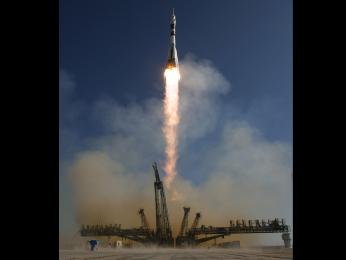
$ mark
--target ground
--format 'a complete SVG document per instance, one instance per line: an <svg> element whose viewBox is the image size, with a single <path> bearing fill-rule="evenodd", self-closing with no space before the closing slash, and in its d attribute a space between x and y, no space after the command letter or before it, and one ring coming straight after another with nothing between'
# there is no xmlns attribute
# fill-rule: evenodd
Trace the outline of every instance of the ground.
<svg viewBox="0 0 346 260"><path fill-rule="evenodd" d="M118 249L100 250L92 252L85 250L59 250L59 260L86 259L125 260L143 260L147 259L154 260L168 260L211 259L236 259L240 260L244 259L249 260L255 259L258 260L293 259L292 248L268 249L259 248L253 249L210 249L204 248L206 249Z"/></svg>

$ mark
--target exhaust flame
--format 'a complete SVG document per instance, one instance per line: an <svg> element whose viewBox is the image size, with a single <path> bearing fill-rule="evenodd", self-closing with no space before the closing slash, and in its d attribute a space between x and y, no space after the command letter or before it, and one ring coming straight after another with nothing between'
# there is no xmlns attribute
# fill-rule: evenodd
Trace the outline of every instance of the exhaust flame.
<svg viewBox="0 0 346 260"><path fill-rule="evenodd" d="M176 170L177 152L177 129L180 120L179 115L179 85L180 75L179 71L177 67L167 68L164 73L165 79L164 111L164 120L163 131L165 139L166 145L165 154L166 152L166 161L164 167L166 173L165 182L167 189L170 189L171 184L177 174Z"/></svg>

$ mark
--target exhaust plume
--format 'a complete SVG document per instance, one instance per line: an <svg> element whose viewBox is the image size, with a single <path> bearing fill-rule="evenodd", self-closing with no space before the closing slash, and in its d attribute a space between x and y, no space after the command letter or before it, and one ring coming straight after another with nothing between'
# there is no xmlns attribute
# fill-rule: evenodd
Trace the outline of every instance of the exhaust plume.
<svg viewBox="0 0 346 260"><path fill-rule="evenodd" d="M167 68L164 73L165 79L164 111L164 124L162 128L165 140L166 146L165 151L166 157L166 161L164 167L166 173L165 182L167 189L170 189L172 182L177 174L176 167L177 157L178 159L177 148L178 144L177 131L180 119L179 114L179 85L180 75L179 70L176 66L172 68Z"/></svg>

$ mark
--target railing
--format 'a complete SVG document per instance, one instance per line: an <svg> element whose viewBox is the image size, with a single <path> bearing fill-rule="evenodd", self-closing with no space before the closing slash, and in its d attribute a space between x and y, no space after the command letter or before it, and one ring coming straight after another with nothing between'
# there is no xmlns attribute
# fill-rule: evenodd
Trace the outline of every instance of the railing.
<svg viewBox="0 0 346 260"><path fill-rule="evenodd" d="M237 222L230 221L230 227L224 227L202 226L198 228L193 228L189 230L189 235L212 234L225 234L223 235L242 233L281 233L290 232L290 227L285 224L284 220L279 221L278 218L274 220L268 220L268 222L262 221L261 223L257 220L253 222L251 220L247 222L248 226L244 220L242 222L236 221ZM255 225L251 224L255 222Z"/></svg>
<svg viewBox="0 0 346 260"><path fill-rule="evenodd" d="M121 229L120 225L93 225L89 226L89 225L85 226L83 225L80 231L81 236L118 236L122 237L129 236L149 236L153 235L153 231L149 229L145 228L122 229Z"/></svg>

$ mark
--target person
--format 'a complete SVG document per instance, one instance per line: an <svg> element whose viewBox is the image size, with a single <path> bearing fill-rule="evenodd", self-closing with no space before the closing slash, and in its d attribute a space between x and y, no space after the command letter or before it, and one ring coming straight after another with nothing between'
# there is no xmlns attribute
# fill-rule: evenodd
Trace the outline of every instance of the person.
<svg viewBox="0 0 346 260"><path fill-rule="evenodd" d="M96 248L97 244L97 240L91 240L89 241L88 241L90 245L91 249L91 251L94 251Z"/></svg>

